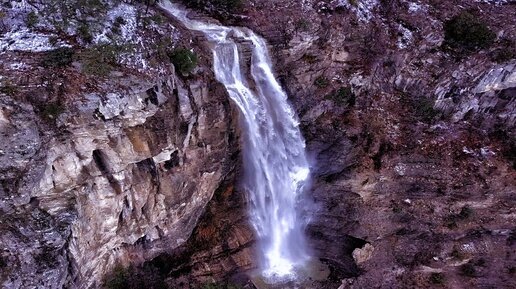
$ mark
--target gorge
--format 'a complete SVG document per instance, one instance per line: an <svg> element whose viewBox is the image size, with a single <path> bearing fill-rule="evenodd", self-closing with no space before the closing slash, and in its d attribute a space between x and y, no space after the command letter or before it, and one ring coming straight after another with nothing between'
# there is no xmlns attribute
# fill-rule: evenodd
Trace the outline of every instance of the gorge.
<svg viewBox="0 0 516 289"><path fill-rule="evenodd" d="M189 0L165 1L143 0L0 0L0 288L215 289L510 288L516 288L516 54L516 5L506 0Z"/></svg>
<svg viewBox="0 0 516 289"><path fill-rule="evenodd" d="M294 112L287 102L287 96L273 75L266 43L250 30L204 23L189 19L185 9L166 0L160 5L189 29L203 32L210 43L212 43L214 70L216 77L226 88L231 98L240 110L242 117L242 148L244 172L243 191L248 194L250 201L252 222L258 236L262 252L263 272L265 276L282 278L293 274L296 266L303 266L309 257L303 232L305 220L300 219L297 206L309 177L309 167L305 152L305 145ZM242 71L247 65L241 61L242 54L237 41L243 46L248 45L251 52L249 72ZM250 77L245 76L250 72Z"/></svg>

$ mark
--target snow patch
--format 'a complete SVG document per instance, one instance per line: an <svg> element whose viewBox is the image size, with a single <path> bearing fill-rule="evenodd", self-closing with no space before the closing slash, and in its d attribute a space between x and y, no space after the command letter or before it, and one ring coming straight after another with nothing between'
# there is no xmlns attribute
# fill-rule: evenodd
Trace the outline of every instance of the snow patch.
<svg viewBox="0 0 516 289"><path fill-rule="evenodd" d="M489 149L491 148L486 147L482 147L480 150L481 155L484 157L488 157L496 155L496 153L491 150Z"/></svg>
<svg viewBox="0 0 516 289"><path fill-rule="evenodd" d="M410 13L423 12L427 12L428 8L428 6L426 5L414 2L409 2L408 5L408 10Z"/></svg>
<svg viewBox="0 0 516 289"><path fill-rule="evenodd" d="M336 2L332 2L332 7L343 7L352 11L357 15L359 21L365 22L369 22L373 17L373 12L375 8L379 5L379 0L362 0L356 1L352 5L349 0L337 0Z"/></svg>
<svg viewBox="0 0 516 289"><path fill-rule="evenodd" d="M169 145L169 146L163 149L162 150L160 153L153 157L154 162L157 164L164 162L165 162L171 159L171 156L175 150L176 152L177 150L178 149L171 145Z"/></svg>
<svg viewBox="0 0 516 289"><path fill-rule="evenodd" d="M6 32L0 39L0 51L25 51L38 52L47 51L55 49L53 45L49 41L49 36L44 34L28 31L30 30L19 30L21 31Z"/></svg>
<svg viewBox="0 0 516 289"><path fill-rule="evenodd" d="M400 32L397 43L397 47L400 49L404 49L408 47L413 41L414 40L413 33L407 28L400 24L398 28Z"/></svg>
<svg viewBox="0 0 516 289"><path fill-rule="evenodd" d="M463 146L462 151L466 154L476 156L476 154L474 150L472 149L467 148L469 147Z"/></svg>
<svg viewBox="0 0 516 289"><path fill-rule="evenodd" d="M396 165L394 169L397 175L398 174L400 176L404 176L406 172L406 170L407 168L405 164L401 163L400 163Z"/></svg>
<svg viewBox="0 0 516 289"><path fill-rule="evenodd" d="M9 66L10 69L13 70L24 70L30 68L30 66L25 63L19 62L17 63L11 63Z"/></svg>
<svg viewBox="0 0 516 289"><path fill-rule="evenodd" d="M498 5L508 4L515 1L505 0L475 0L475 2L480 3L484 3Z"/></svg>
<svg viewBox="0 0 516 289"><path fill-rule="evenodd" d="M123 3L113 8L113 9L108 12L107 17L109 23L106 23L105 27L102 32L94 37L94 43L100 43L111 42L109 36L113 31L113 27L116 25L115 22L118 17L120 17L124 20L124 24L119 24L120 31L119 32L120 35L125 41L130 42L134 39L137 29L136 8L127 4Z"/></svg>

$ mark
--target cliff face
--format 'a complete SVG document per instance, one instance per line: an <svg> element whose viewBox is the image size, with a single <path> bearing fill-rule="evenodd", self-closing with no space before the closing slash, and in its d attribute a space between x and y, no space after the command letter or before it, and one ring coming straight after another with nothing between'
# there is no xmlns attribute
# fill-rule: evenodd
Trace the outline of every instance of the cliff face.
<svg viewBox="0 0 516 289"><path fill-rule="evenodd" d="M206 13L226 17L222 22L250 27L268 39L278 74L298 114L314 167L313 186L307 194L315 202L308 231L314 252L332 269L329 279L308 288L411 288L514 287L515 192L516 86L515 40L514 6L505 1L331 1L249 0L231 16L211 9ZM143 264L146 271L150 268L172 288L190 288L197 282L231 279L237 283L247 281L241 272L254 268L253 234L246 217L245 196L238 189L239 166L236 117L222 86L213 79L210 55L203 47L203 39L158 16L156 10L109 1L105 20L92 41L102 39L114 31L117 15L127 19L117 30L137 50L121 53L108 75L91 74L90 44L85 43L77 20L67 32L49 29L44 21L29 29L20 17L43 7L40 1L12 2L10 10L3 8L0 63L2 84L0 118L0 283L7 288L95 287L116 265ZM491 47L463 53L445 48L443 22L467 9L497 34ZM168 46L193 48L199 56L199 67L188 77L175 72L162 50ZM76 53L69 66L44 68L48 46L71 46ZM500 52L510 56L500 61Z"/></svg>
<svg viewBox="0 0 516 289"><path fill-rule="evenodd" d="M478 287L514 288L514 199L516 190L515 153L516 82L515 53L516 26L512 20L516 7L505 1L256 1L250 0L229 18L210 6L204 11L231 24L247 26L266 37L275 56L277 72L298 113L314 166L314 182L309 195L316 203L308 231L317 256L330 266L332 273L327 283L311 284L306 288L337 288L342 281L342 288L421 288L442 286L447 288ZM450 48L445 42L445 22L465 11L492 29L496 39L492 45L481 49L463 50Z"/></svg>
<svg viewBox="0 0 516 289"><path fill-rule="evenodd" d="M146 68L128 58L104 76L86 74L81 59L74 58L71 66L42 68L46 52L24 51L7 46L0 56L3 85L0 113L0 242L0 281L2 288L83 288L98 287L102 278L118 264L140 263L166 250L173 249L186 241L215 191L227 176L235 160L229 160L237 147L231 108L223 90L209 70L209 59L204 59L200 50L199 66L192 76L185 77L175 72L171 62L155 60L159 55L155 43L161 40L170 41L167 46L180 46L191 41L191 36L168 24L161 27L149 24L148 28L139 27L137 37L144 43L142 60L151 62ZM51 30L42 33L43 37L57 37L72 44L75 51L86 49L80 44L73 44L74 39ZM33 8L28 6L20 10L7 10L13 13L26 13ZM18 43L29 42L34 38L12 39ZM121 8L115 5L107 8L108 14ZM123 11L133 11L134 7L125 5ZM136 6L146 18L144 7ZM11 26L12 31L23 28Z"/></svg>
<svg viewBox="0 0 516 289"><path fill-rule="evenodd" d="M509 288L514 286L514 213L516 185L515 159L516 75L514 54L516 29L512 16L516 11L514 5L500 1L345 1L250 1L244 13L251 22L250 27L265 35L276 55L278 72L298 113L315 167L315 179L311 195L319 206L308 229L319 256L340 265L344 288L419 288L441 286L458 289L464 286ZM469 52L448 51L444 42L444 23L462 11L469 11L493 30L497 39L491 47ZM361 270L360 275L349 269L353 259ZM513 55L502 60L495 56L501 51ZM354 251L364 241L369 244Z"/></svg>

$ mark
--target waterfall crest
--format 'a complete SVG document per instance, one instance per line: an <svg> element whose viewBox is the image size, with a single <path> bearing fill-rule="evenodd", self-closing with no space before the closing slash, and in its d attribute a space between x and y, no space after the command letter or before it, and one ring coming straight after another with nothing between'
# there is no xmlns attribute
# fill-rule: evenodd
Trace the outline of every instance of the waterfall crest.
<svg viewBox="0 0 516 289"><path fill-rule="evenodd" d="M274 76L269 55L265 41L247 28L227 27L189 19L185 8L165 0L159 5L185 25L188 29L203 32L207 39L212 45L214 64L214 70L217 80L225 86L231 98L240 110L242 117L242 148L244 172L245 176L242 185L249 197L251 222L255 229L259 238L262 261L262 275L270 278L292 276L298 267L302 266L309 258L308 251L303 231L304 223L296 209L300 194L308 182L310 172L305 150L305 143L293 110L287 100L287 96ZM241 47L238 43L251 46L251 64L249 72L243 71L245 65L241 63Z"/></svg>

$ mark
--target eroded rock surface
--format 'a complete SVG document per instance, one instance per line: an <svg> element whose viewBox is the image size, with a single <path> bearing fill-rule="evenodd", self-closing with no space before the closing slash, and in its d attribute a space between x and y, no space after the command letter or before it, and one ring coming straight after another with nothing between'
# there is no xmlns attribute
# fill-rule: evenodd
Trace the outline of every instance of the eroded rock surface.
<svg viewBox="0 0 516 289"><path fill-rule="evenodd" d="M456 1L250 1L245 11L251 21L248 25L268 38L277 60L276 67L298 113L315 169L314 183L310 195L317 205L308 230L319 257L341 265L342 288L418 288L435 287L460 288L464 286L509 288L514 286L514 213L516 185L515 158L515 125L514 56L502 61L492 56L501 50L514 51L514 42L507 48L505 40L516 38L516 27L513 21L507 21L516 9L506 2ZM497 40L490 48L462 54L447 50L444 46L443 23L464 9L470 11L496 32ZM350 268L352 254L360 270Z"/></svg>
<svg viewBox="0 0 516 289"><path fill-rule="evenodd" d="M147 68L135 69L140 63L126 59L105 76L84 73L80 57L68 67L43 68L40 61L46 56L35 51L29 52L8 48L0 55L2 81L15 89L2 89L0 116L0 267L0 282L2 288L97 288L102 284L104 276L116 266L142 262L181 245L187 240L217 188L226 177L233 161L228 158L237 150L232 110L223 89L215 80L209 69L209 60L201 58L194 76L186 77L178 75L171 63L158 58L160 51L153 43L166 40L168 46L180 46L192 40L187 31L181 32L168 23L160 27L138 27L140 39L145 39L148 51L142 60L150 63ZM77 51L87 50L89 46L74 44ZM137 9L145 10L144 6L124 8Z"/></svg>
<svg viewBox="0 0 516 289"><path fill-rule="evenodd" d="M278 74L298 114L313 164L313 186L307 194L315 204L309 213L312 221L307 230L315 255L332 269L328 280L309 285L314 288L514 288L516 160L515 56L501 61L495 56L513 49L516 30L514 19L515 7L507 1L340 1L248 0L237 12L222 14L210 8L203 12L221 18L224 23L250 27L268 39ZM179 76L162 61L142 61L140 52L133 62L128 60L107 79L82 75L78 61L64 71L56 68L50 75L38 64L47 42L38 51L24 52L22 42L9 42L0 58L5 76L21 90L2 94L0 116L0 143L1 283L8 288L60 288L64 286L95 287L117 265L137 264L142 276L150 272L171 288L197 288L204 283L224 281L251 285L245 273L256 266L253 234L246 217L245 195L238 190L239 162L235 111L231 109L222 87L212 79L209 54L203 54L203 38L191 35L167 22L152 26L159 35L171 35L172 40L195 49L201 56L199 69L191 77ZM444 48L443 22L465 9L472 12L497 34L493 46L462 54ZM35 40L42 36L24 33Z"/></svg>

